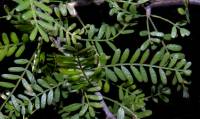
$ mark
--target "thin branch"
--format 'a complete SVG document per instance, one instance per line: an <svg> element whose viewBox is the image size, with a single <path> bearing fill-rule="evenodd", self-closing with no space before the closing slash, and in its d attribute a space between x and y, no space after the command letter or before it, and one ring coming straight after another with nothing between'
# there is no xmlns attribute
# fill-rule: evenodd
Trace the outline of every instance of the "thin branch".
<svg viewBox="0 0 200 119"><path fill-rule="evenodd" d="M102 100L101 103L103 106L103 110L106 116L106 119L116 119L116 118L110 111L104 100ZM103 98L102 94L100 92L96 92L95 94L102 97Z"/></svg>

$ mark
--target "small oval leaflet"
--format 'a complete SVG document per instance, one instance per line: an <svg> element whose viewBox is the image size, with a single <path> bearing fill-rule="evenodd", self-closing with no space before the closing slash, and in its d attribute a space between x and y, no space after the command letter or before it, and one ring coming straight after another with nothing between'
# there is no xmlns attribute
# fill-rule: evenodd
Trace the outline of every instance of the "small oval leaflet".
<svg viewBox="0 0 200 119"><path fill-rule="evenodd" d="M118 48L115 52L111 62L111 64L115 64L119 61L121 54L121 50L119 49Z"/></svg>
<svg viewBox="0 0 200 119"><path fill-rule="evenodd" d="M151 79L153 84L157 84L157 76L155 71L151 66L149 69Z"/></svg>
<svg viewBox="0 0 200 119"><path fill-rule="evenodd" d="M41 107L42 109L45 108L47 101L47 97L46 93L44 93L41 98Z"/></svg>

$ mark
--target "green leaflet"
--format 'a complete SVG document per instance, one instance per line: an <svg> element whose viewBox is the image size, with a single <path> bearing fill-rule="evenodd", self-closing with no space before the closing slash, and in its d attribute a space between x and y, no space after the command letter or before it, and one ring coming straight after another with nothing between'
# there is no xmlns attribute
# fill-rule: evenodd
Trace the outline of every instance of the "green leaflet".
<svg viewBox="0 0 200 119"><path fill-rule="evenodd" d="M123 20L124 13L122 12L121 12L117 14L117 20L120 22L124 21Z"/></svg>
<svg viewBox="0 0 200 119"><path fill-rule="evenodd" d="M24 20L28 20L32 18L33 16L33 11L31 10L26 11L25 13L23 13L22 17Z"/></svg>
<svg viewBox="0 0 200 119"><path fill-rule="evenodd" d="M165 73L160 67L159 70L160 77L162 84L165 84L166 86L167 82L167 78Z"/></svg>
<svg viewBox="0 0 200 119"><path fill-rule="evenodd" d="M31 101L28 101L28 113L31 114L32 114L33 110L33 105Z"/></svg>
<svg viewBox="0 0 200 119"><path fill-rule="evenodd" d="M53 90L51 89L48 94L47 97L47 104L50 105L52 104L54 95Z"/></svg>
<svg viewBox="0 0 200 119"><path fill-rule="evenodd" d="M1 76L6 79L15 80L17 80L21 78L21 76L12 74L2 74Z"/></svg>
<svg viewBox="0 0 200 119"><path fill-rule="evenodd" d="M121 50L119 49L118 48L115 52L111 62L111 64L115 64L119 61L121 54Z"/></svg>
<svg viewBox="0 0 200 119"><path fill-rule="evenodd" d="M164 33L163 32L153 31L149 34L153 35L151 36L162 37L164 36Z"/></svg>
<svg viewBox="0 0 200 119"><path fill-rule="evenodd" d="M24 1L24 2L20 4L16 7L16 11L18 11L19 12L29 8L30 4L30 1Z"/></svg>
<svg viewBox="0 0 200 119"><path fill-rule="evenodd" d="M133 15L126 15L125 17L125 21L128 22L129 22L133 19ZM134 30L129 30L128 33L126 29L125 32L126 30L126 34L129 34L134 32ZM124 34L124 32L121 33Z"/></svg>
<svg viewBox="0 0 200 119"><path fill-rule="evenodd" d="M99 61L101 65L106 65L107 61L107 57L105 53L101 53L99 57Z"/></svg>
<svg viewBox="0 0 200 119"><path fill-rule="evenodd" d="M29 40L29 35L27 34L23 34L21 40L22 38L23 43L27 43Z"/></svg>
<svg viewBox="0 0 200 119"><path fill-rule="evenodd" d="M103 50L103 49L99 42L95 42L95 45L97 49L99 54L104 53Z"/></svg>
<svg viewBox="0 0 200 119"><path fill-rule="evenodd" d="M46 93L43 93L42 97L41 95L41 108L44 109L46 105L47 101L47 97Z"/></svg>
<svg viewBox="0 0 200 119"><path fill-rule="evenodd" d="M172 84L173 86L177 84L177 80L176 75L175 75L172 80Z"/></svg>
<svg viewBox="0 0 200 119"><path fill-rule="evenodd" d="M117 33L116 32L116 31L115 27L110 27L111 33L114 37Z"/></svg>
<svg viewBox="0 0 200 119"><path fill-rule="evenodd" d="M134 63L139 57L141 53L141 50L139 49L137 49L132 57L130 61L130 63Z"/></svg>
<svg viewBox="0 0 200 119"><path fill-rule="evenodd" d="M13 46L9 48L7 53L6 56L9 57L14 54L17 49L17 45L13 45Z"/></svg>
<svg viewBox="0 0 200 119"><path fill-rule="evenodd" d="M25 50L25 45L23 45L19 47L15 54L15 57L18 57L16 58L20 57Z"/></svg>
<svg viewBox="0 0 200 119"><path fill-rule="evenodd" d="M112 42L108 41L106 41L107 45L114 51L118 50L117 49L117 48Z"/></svg>
<svg viewBox="0 0 200 119"><path fill-rule="evenodd" d="M126 62L129 56L130 51L127 47L127 50L126 48L122 55L120 61L120 63L122 63Z"/></svg>
<svg viewBox="0 0 200 119"><path fill-rule="evenodd" d="M51 24L53 23L49 23L41 20L36 21L45 29L46 29L50 31L54 31L55 29L55 27ZM39 29L39 31L40 31L40 30Z"/></svg>
<svg viewBox="0 0 200 119"><path fill-rule="evenodd" d="M156 64L159 60L160 61L164 53L163 50L161 50L157 52L153 57L150 63L152 65Z"/></svg>
<svg viewBox="0 0 200 119"><path fill-rule="evenodd" d="M5 57L7 52L7 48L3 48L5 49L0 49L0 61L2 61Z"/></svg>
<svg viewBox="0 0 200 119"><path fill-rule="evenodd" d="M123 34L130 34L134 32L134 30L124 30L120 33ZM127 18L129 19L128 20L132 19L132 14L131 17L128 18L128 17L126 17L125 21Z"/></svg>
<svg viewBox="0 0 200 119"><path fill-rule="evenodd" d="M95 102L90 102L90 106L96 108L103 108L103 105L101 103Z"/></svg>
<svg viewBox="0 0 200 119"><path fill-rule="evenodd" d="M67 6L65 4L61 4L60 2L59 6L60 14L61 12L62 16L66 16L67 14ZM58 16L60 16L59 14Z"/></svg>
<svg viewBox="0 0 200 119"><path fill-rule="evenodd" d="M161 61L159 65L162 66L166 65L166 64L170 58L170 53L168 52L163 55L165 56L163 56Z"/></svg>
<svg viewBox="0 0 200 119"><path fill-rule="evenodd" d="M9 45L10 44L9 39L6 33L2 33L2 38L3 42L5 45Z"/></svg>
<svg viewBox="0 0 200 119"><path fill-rule="evenodd" d="M68 27L68 31L71 31L75 29L77 25L76 23L73 23Z"/></svg>
<svg viewBox="0 0 200 119"><path fill-rule="evenodd" d="M42 37L42 40L43 38L45 42L49 42L49 38L47 34L45 32L41 27L37 27L39 32Z"/></svg>
<svg viewBox="0 0 200 119"><path fill-rule="evenodd" d="M48 21L49 22L54 22L54 18L48 14L37 11L36 12L36 13L38 16L44 20Z"/></svg>
<svg viewBox="0 0 200 119"><path fill-rule="evenodd" d="M150 45L150 41L148 40L146 40L141 46L141 48L140 46L141 51L145 51L148 47Z"/></svg>
<svg viewBox="0 0 200 119"><path fill-rule="evenodd" d="M148 50L150 49L146 50L142 56L141 61L140 59L140 64L144 64L145 62L148 58L150 54L150 50Z"/></svg>
<svg viewBox="0 0 200 119"><path fill-rule="evenodd" d="M93 108L94 107L89 106L89 113L91 117L95 117L95 112Z"/></svg>
<svg viewBox="0 0 200 119"><path fill-rule="evenodd" d="M27 79L22 79L22 84L27 91L29 92L33 92L33 90L31 86L26 80Z"/></svg>
<svg viewBox="0 0 200 119"><path fill-rule="evenodd" d="M55 78L58 82L62 82L64 79L63 74L59 73L55 73L53 74Z"/></svg>
<svg viewBox="0 0 200 119"><path fill-rule="evenodd" d="M108 81L106 80L105 84L104 85L103 90L106 94L107 93L110 91L110 85Z"/></svg>
<svg viewBox="0 0 200 119"><path fill-rule="evenodd" d="M92 87L86 90L89 92L96 92L101 90L101 87L97 86L98 87Z"/></svg>
<svg viewBox="0 0 200 119"><path fill-rule="evenodd" d="M24 116L26 114L26 110L23 104L21 107L21 114Z"/></svg>
<svg viewBox="0 0 200 119"><path fill-rule="evenodd" d="M114 82L118 82L116 81L118 80L114 72L111 70L107 68L105 70L106 76L107 78Z"/></svg>
<svg viewBox="0 0 200 119"><path fill-rule="evenodd" d="M143 37L148 35L148 31L144 30L142 31L141 32L140 30L139 35Z"/></svg>
<svg viewBox="0 0 200 119"><path fill-rule="evenodd" d="M65 106L62 110L66 112L71 112L79 110L81 108L82 104L78 103L74 103L72 104L71 104L67 106Z"/></svg>
<svg viewBox="0 0 200 119"><path fill-rule="evenodd" d="M38 79L37 81L42 87L46 88L50 88L50 86L46 81L42 79Z"/></svg>
<svg viewBox="0 0 200 119"><path fill-rule="evenodd" d="M15 96L13 95L11 95L11 99L12 103L16 110L20 112L20 106Z"/></svg>
<svg viewBox="0 0 200 119"><path fill-rule="evenodd" d="M98 35L97 34L98 39L100 39L104 36L106 29L106 24L105 24L101 25L101 26L99 30Z"/></svg>
<svg viewBox="0 0 200 119"><path fill-rule="evenodd" d="M166 103L170 102L169 101L169 98L164 95L160 95L159 98L160 98Z"/></svg>
<svg viewBox="0 0 200 119"><path fill-rule="evenodd" d="M43 92L43 88L41 88L38 84L34 83L36 84L32 84L32 88L36 91L41 92Z"/></svg>
<svg viewBox="0 0 200 119"><path fill-rule="evenodd" d="M106 26L106 32L105 33L106 39L109 39L111 35L111 26L107 25Z"/></svg>
<svg viewBox="0 0 200 119"><path fill-rule="evenodd" d="M191 70L184 70L184 74L187 76L191 76L192 72Z"/></svg>
<svg viewBox="0 0 200 119"><path fill-rule="evenodd" d="M122 86L120 86L119 89L118 94L119 92L118 96L119 94L119 99L122 100L123 100L124 96L124 94Z"/></svg>
<svg viewBox="0 0 200 119"><path fill-rule="evenodd" d="M30 61L26 59L15 59L14 62L16 64L23 65L28 63Z"/></svg>
<svg viewBox="0 0 200 119"><path fill-rule="evenodd" d="M165 34L163 38L165 38L163 39L167 41L172 40L171 34Z"/></svg>
<svg viewBox="0 0 200 119"><path fill-rule="evenodd" d="M38 30L36 26L32 31L30 35L30 40L33 41L35 40L38 32Z"/></svg>
<svg viewBox="0 0 200 119"><path fill-rule="evenodd" d="M15 32L11 32L10 36L11 40L14 44L18 44L19 42L19 40L17 34Z"/></svg>
<svg viewBox="0 0 200 119"><path fill-rule="evenodd" d="M101 96L95 95L87 95L88 99L92 100L99 101L103 99Z"/></svg>
<svg viewBox="0 0 200 119"><path fill-rule="evenodd" d="M95 26L94 25L90 25L90 28L88 32L88 38L91 39L92 39L93 35L94 37L95 31Z"/></svg>
<svg viewBox="0 0 200 119"><path fill-rule="evenodd" d="M186 59L184 59L180 60L176 65L176 68L179 69L183 67L186 63Z"/></svg>
<svg viewBox="0 0 200 119"><path fill-rule="evenodd" d="M179 83L183 83L183 79L181 75L177 70L176 72L176 76Z"/></svg>
<svg viewBox="0 0 200 119"><path fill-rule="evenodd" d="M83 116L86 112L87 111L89 106L87 105L89 104L84 104L84 107L83 105L79 113L79 116Z"/></svg>
<svg viewBox="0 0 200 119"><path fill-rule="evenodd" d="M42 3L43 2L34 1L34 4L41 9L46 12L50 13L51 14L53 12L51 8L48 6Z"/></svg>
<svg viewBox="0 0 200 119"><path fill-rule="evenodd" d="M127 68L123 66L121 66L121 70L122 70L125 76L128 80L129 84L132 84L133 82L133 78L131 74Z"/></svg>
<svg viewBox="0 0 200 119"><path fill-rule="evenodd" d="M28 78L31 83L35 83L36 81L34 75L28 70L26 70L26 74Z"/></svg>
<svg viewBox="0 0 200 119"><path fill-rule="evenodd" d="M60 98L60 89L61 88L57 87L54 92L54 100L55 102L59 102Z"/></svg>
<svg viewBox="0 0 200 119"><path fill-rule="evenodd" d="M185 70L191 67L192 63L193 62L187 62L184 67L184 71Z"/></svg>
<svg viewBox="0 0 200 119"><path fill-rule="evenodd" d="M117 76L122 80L125 81L126 79L125 75L124 74L121 69L120 69L116 67L114 67L114 71Z"/></svg>
<svg viewBox="0 0 200 119"><path fill-rule="evenodd" d="M177 30L176 26L173 26L171 32L171 36L172 38L176 38L177 36Z"/></svg>
<svg viewBox="0 0 200 119"><path fill-rule="evenodd" d="M40 109L40 101L39 97L35 97L35 107L36 109Z"/></svg>
<svg viewBox="0 0 200 119"><path fill-rule="evenodd" d="M177 10L180 15L186 15L186 13L184 9L182 8L178 8Z"/></svg>
<svg viewBox="0 0 200 119"><path fill-rule="evenodd" d="M124 119L125 117L125 112L123 108L121 106L118 110L117 115L117 119Z"/></svg>
<svg viewBox="0 0 200 119"><path fill-rule="evenodd" d="M55 7L54 6L54 11L55 15L59 18L61 18L61 16L59 8Z"/></svg>
<svg viewBox="0 0 200 119"><path fill-rule="evenodd" d="M10 89L8 88L14 88L15 86L15 84L7 82L2 82L1 80L0 85L0 87L6 88Z"/></svg>
<svg viewBox="0 0 200 119"><path fill-rule="evenodd" d="M155 71L151 66L149 69L151 79L153 84L157 84L157 75Z"/></svg>
<svg viewBox="0 0 200 119"><path fill-rule="evenodd" d="M144 67L142 66L140 66L140 70L143 81L147 83L148 82L148 78L147 73Z"/></svg>
<svg viewBox="0 0 200 119"><path fill-rule="evenodd" d="M137 8L135 4L131 4L129 8L129 11L135 16L137 13Z"/></svg>
<svg viewBox="0 0 200 119"><path fill-rule="evenodd" d="M178 59L178 55L174 55L170 62L168 67L170 67L170 68L174 66L176 63Z"/></svg>
<svg viewBox="0 0 200 119"><path fill-rule="evenodd" d="M178 57L178 59L184 59L185 58L185 54L181 53L172 53L171 56L173 57L175 55L179 56Z"/></svg>
<svg viewBox="0 0 200 119"><path fill-rule="evenodd" d="M182 37L189 36L190 35L190 31L184 28L180 28L180 33Z"/></svg>
<svg viewBox="0 0 200 119"><path fill-rule="evenodd" d="M20 93L17 97L23 100L29 101L29 98L26 96L21 94Z"/></svg>
<svg viewBox="0 0 200 119"><path fill-rule="evenodd" d="M142 118L147 117L151 115L152 115L152 111L150 110L146 110L137 114L138 118Z"/></svg>
<svg viewBox="0 0 200 119"><path fill-rule="evenodd" d="M169 44L166 46L169 50L173 51L177 51L177 52L182 50L182 46L175 44Z"/></svg>
<svg viewBox="0 0 200 119"><path fill-rule="evenodd" d="M50 85L57 85L58 83L57 84L56 80L49 76L48 75L45 79L48 83Z"/></svg>
<svg viewBox="0 0 200 119"><path fill-rule="evenodd" d="M138 82L142 82L143 80L142 81L142 76L138 69L136 67L132 66L130 66L131 69L135 77L138 81Z"/></svg>

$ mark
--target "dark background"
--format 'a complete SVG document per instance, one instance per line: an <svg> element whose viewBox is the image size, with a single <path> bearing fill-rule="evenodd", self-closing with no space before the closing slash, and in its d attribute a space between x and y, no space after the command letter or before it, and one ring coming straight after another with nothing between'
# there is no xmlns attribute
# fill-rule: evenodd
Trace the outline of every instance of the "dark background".
<svg viewBox="0 0 200 119"><path fill-rule="evenodd" d="M192 77L189 79L192 80L192 84L190 87L190 98L186 99L182 99L181 94L177 94L175 91L172 96L169 103L162 103L156 104L152 102L148 104L147 108L148 107L153 110L153 114L152 116L147 118L148 119L200 119L200 84L198 80L200 80L198 74L199 70L199 66L200 58L199 60L200 50L200 46L198 41L200 37L200 16L199 12L200 10L200 6L189 6L190 14L190 18L191 22L188 26L188 27L191 31L191 35L190 37L185 39L180 39L179 43L183 45L184 51L186 54L186 58L193 62L192 68L193 72ZM103 21L107 23L112 24L113 20L115 20L108 16L108 6L106 5L103 5L99 6L91 6L78 8L79 13L81 18L82 18L85 23L93 23L97 25L97 26L101 24L102 22ZM177 9L176 11L177 6L172 6L174 7L167 7L157 8L153 9L152 13L157 14L170 19L173 21L175 21L182 18L181 16L177 14ZM48 109L36 113L37 115L31 118L36 119L56 119L56 115L54 111L50 109ZM12 31L13 29L7 22L0 19L0 33L7 31ZM138 41L130 40L125 41L127 42L120 42L120 40L117 44L121 46L123 48L128 46L129 47L133 47L129 45L134 45L134 46L138 45ZM1 16L3 12L2 7L3 2L4 1L0 0L0 16ZM166 27L161 23L157 22L159 23L155 23L160 25L160 30L165 30ZM1 65L0 66L1 70L0 71L7 70L2 68L7 66L0 63ZM126 36L127 39L131 39L136 36ZM1 71L0 74L2 73Z"/></svg>

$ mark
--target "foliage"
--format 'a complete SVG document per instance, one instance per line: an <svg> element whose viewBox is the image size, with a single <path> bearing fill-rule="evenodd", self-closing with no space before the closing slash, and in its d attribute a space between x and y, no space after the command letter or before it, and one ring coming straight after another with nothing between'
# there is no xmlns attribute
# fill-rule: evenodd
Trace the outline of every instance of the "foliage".
<svg viewBox="0 0 200 119"><path fill-rule="evenodd" d="M14 0L16 7L5 6L6 16L1 16L9 21L18 30L10 33L2 33L0 43L0 61L2 62L9 57L14 56L14 62L13 66L8 68L8 72L1 74L0 88L5 91L0 94L3 101L0 108L0 119L28 118L38 110L43 109L49 105L53 105L61 118L65 119L92 118L98 118L97 113L103 111L107 117L114 115L118 119L135 119L144 118L151 115L152 111L146 108L146 102L152 100L155 102L162 100L167 103L173 87L177 88L177 91L182 91L184 97L189 97L187 86L191 83L186 78L191 75L191 63L185 59L185 55L182 51L182 46L175 42L178 38L189 36L190 32L185 27L186 21L177 22L175 23L160 16L154 15L146 16L138 12L138 7L143 5L149 0L131 0L127 1L111 0L104 1L109 5L110 10L109 15L116 19L116 23L112 25L103 22L99 28L93 24L84 24L78 16L77 17L80 23L76 23L71 15L74 9L68 6L69 1L59 0ZM125 34L136 34L138 33L143 40L141 46L138 46L134 52L128 48L124 49L120 49L115 43L116 39ZM162 20L171 25L171 30L166 33L159 31L154 23L152 18ZM146 19L146 29L135 33L134 27L138 25L138 19ZM27 50L28 44L37 45L30 58L23 55L23 51L31 53ZM140 84L151 84L150 90L150 94L143 91L144 90ZM76 99L70 102L68 100L75 95ZM184 13L183 9L179 8L179 13ZM109 48L109 53L105 48Z"/></svg>

